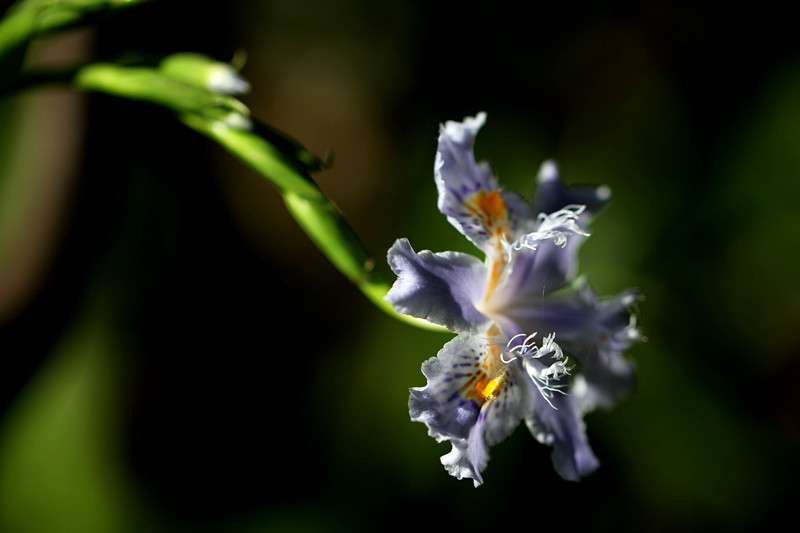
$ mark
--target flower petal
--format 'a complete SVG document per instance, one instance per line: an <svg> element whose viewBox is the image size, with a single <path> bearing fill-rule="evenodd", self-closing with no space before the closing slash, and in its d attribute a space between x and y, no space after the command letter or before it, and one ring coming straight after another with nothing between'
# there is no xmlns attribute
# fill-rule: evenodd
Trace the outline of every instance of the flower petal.
<svg viewBox="0 0 800 533"><path fill-rule="evenodd" d="M561 393L553 393L547 400L539 393L532 395L533 401L532 413L526 418L526 424L533 435L539 442L553 446L552 458L555 469L562 478L572 481L576 481L594 471L600 465L588 443L581 412L568 387L568 375L552 382L551 386L560 388ZM535 360L528 360L532 364L545 364ZM531 388L535 386L531 381Z"/></svg>
<svg viewBox="0 0 800 533"><path fill-rule="evenodd" d="M450 475L460 480L465 478L472 479L475 487L480 486L483 482L481 474L483 467L479 468L475 464L481 462L480 458L474 456L475 446L470 447L470 439L451 439L452 448L451 451L440 458L442 464Z"/></svg>
<svg viewBox="0 0 800 533"><path fill-rule="evenodd" d="M503 377L502 386L496 390L492 399L485 404L479 416L478 423L481 428L486 445L492 446L504 440L511 434L528 412L530 403L530 389L526 384L528 378L522 370L521 361L517 360L507 364Z"/></svg>
<svg viewBox="0 0 800 533"><path fill-rule="evenodd" d="M581 371L574 384L574 393L584 413L596 408L609 409L631 391L636 383L635 366L622 354L635 341L643 339L636 326L635 318L628 310L632 303L637 300L637 295L630 290L610 299L600 300L588 284L580 289L584 299L595 308L597 329L600 333L593 337L566 341L564 345L579 363Z"/></svg>
<svg viewBox="0 0 800 533"><path fill-rule="evenodd" d="M491 167L487 162L475 162L473 150L475 137L485 121L486 113L479 113L475 118L468 117L462 122L448 121L441 127L434 169L435 180L439 194L438 203L439 210L446 215L451 224L483 251L488 253L498 238L513 240L517 233L528 230L534 218L532 207L518 194L501 190Z"/></svg>
<svg viewBox="0 0 800 533"><path fill-rule="evenodd" d="M409 408L412 421L422 422L429 428L429 435L439 441L450 440L453 447L450 453L442 457L442 462L449 473L459 479L472 478L478 486L482 481L481 473L489 461L488 448L509 436L529 411L528 390L519 360L507 365L497 360L499 346L495 341L482 336L461 334L446 344L438 355L423 364L423 373L428 379L427 386L410 389Z"/></svg>
<svg viewBox="0 0 800 533"><path fill-rule="evenodd" d="M578 265L577 250L587 235L575 223L581 211L562 210L552 215L541 216L539 230L524 235L509 246L510 264L508 275L494 297L498 306L512 305L515 300L528 300L541 297L569 283L576 276ZM563 212L564 216L553 216Z"/></svg>
<svg viewBox="0 0 800 533"><path fill-rule="evenodd" d="M598 409L611 409L636 386L636 375L634 365L622 355L621 351L585 351L573 350L574 358L581 362L581 373L576 376L573 385L573 393L583 413Z"/></svg>
<svg viewBox="0 0 800 533"><path fill-rule="evenodd" d="M534 198L534 207L536 212L548 214L558 211L570 205L586 205L586 214L590 216L599 211L610 199L611 191L607 186L577 186L567 187L562 181L557 164L551 160L547 160L541 166L537 178L538 184Z"/></svg>
<svg viewBox="0 0 800 533"><path fill-rule="evenodd" d="M425 319L444 326L455 332L469 332L486 331L490 320L475 308L473 302L478 300L482 294L485 277L485 267L478 259L470 255L455 252L433 253L427 250L416 253L411 246L407 239L398 239L388 252L388 263L398 277L385 298L398 312Z"/></svg>
<svg viewBox="0 0 800 533"><path fill-rule="evenodd" d="M543 298L532 293L519 298L514 304L506 309L508 319L524 331L555 332L557 340L564 350L578 362L580 372L587 382L576 391L583 412L597 407L609 408L631 390L635 383L634 367L622 356L622 352L641 336L628 309L636 300L635 293L628 291L609 299L600 299L588 283L579 281L576 289L567 293Z"/></svg>
<svg viewBox="0 0 800 533"><path fill-rule="evenodd" d="M515 430L530 411L531 401L530 397L531 389L527 384L528 380L521 368L520 361L514 361L506 367L501 386L495 392L494 397L486 402L480 412L475 425L467 440L453 443L453 450L441 460L451 474L461 479L457 474L473 479L476 487L483 483L481 474L488 464L490 447L506 439ZM452 471L447 465L452 460Z"/></svg>
<svg viewBox="0 0 800 533"><path fill-rule="evenodd" d="M451 439L466 439L477 421L481 405L475 398L468 397L462 389L469 388L469 384L475 381L474 376L485 354L483 349L486 341L477 336L465 334L461 334L445 344L436 357L430 358L422 364L422 372L429 382L423 387L410 388L409 409L411 420L424 423L429 428L429 435L440 441Z"/></svg>

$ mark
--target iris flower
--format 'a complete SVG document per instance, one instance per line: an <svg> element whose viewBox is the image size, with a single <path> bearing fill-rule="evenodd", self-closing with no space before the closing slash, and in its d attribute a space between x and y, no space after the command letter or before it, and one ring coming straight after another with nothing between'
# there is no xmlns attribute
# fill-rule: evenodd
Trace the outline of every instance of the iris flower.
<svg viewBox="0 0 800 533"><path fill-rule="evenodd" d="M397 278L386 298L397 311L441 325L458 334L421 367L428 384L410 389L409 409L412 420L424 423L437 442L449 441L453 449L440 459L447 471L458 479L471 478L478 487L489 458L489 448L509 436L523 419L537 441L552 446L553 467L566 480L580 480L600 465L588 443L582 415L595 408L610 408L631 389L635 380L634 368L622 353L640 335L629 309L638 298L633 290L602 300L583 278L576 279L578 246L589 234L583 229L611 195L607 187L565 187L554 162L546 161L539 170L537 191L533 202L500 187L489 163L474 161L473 144L486 116L484 112L461 122L446 122L440 129L434 172L438 195L438 208L485 256L484 261L466 253L415 251L406 238L397 240L388 252L389 263Z"/></svg>

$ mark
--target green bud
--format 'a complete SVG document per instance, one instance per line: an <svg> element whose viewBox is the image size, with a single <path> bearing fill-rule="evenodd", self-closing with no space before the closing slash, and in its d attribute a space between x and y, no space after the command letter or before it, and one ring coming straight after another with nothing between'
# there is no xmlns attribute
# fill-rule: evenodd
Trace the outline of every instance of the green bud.
<svg viewBox="0 0 800 533"><path fill-rule="evenodd" d="M249 91L250 87L248 82L240 76L238 71L230 64L214 60L204 55L195 53L175 53L161 61L158 68L161 73L184 82L219 93L232 95L243 94Z"/></svg>
<svg viewBox="0 0 800 533"><path fill-rule="evenodd" d="M79 70L73 79L75 86L85 89L98 91L130 99L141 100L161 105L179 113L188 113L227 123L230 126L246 129L250 127L249 110L243 103L233 97L219 94L165 75L157 70L149 67L129 67L106 63L93 63Z"/></svg>

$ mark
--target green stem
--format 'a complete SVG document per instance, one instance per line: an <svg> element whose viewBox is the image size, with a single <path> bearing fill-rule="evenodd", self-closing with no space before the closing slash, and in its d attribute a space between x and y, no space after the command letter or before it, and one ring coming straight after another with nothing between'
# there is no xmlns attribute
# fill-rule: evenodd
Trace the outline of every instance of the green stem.
<svg viewBox="0 0 800 533"><path fill-rule="evenodd" d="M20 0L5 11L0 19L0 93L6 92L7 87L17 86L28 45L32 39L62 30L96 23L103 18L125 8L144 3L151 0Z"/></svg>
<svg viewBox="0 0 800 533"><path fill-rule="evenodd" d="M332 264L360 289L363 294L376 306L393 317L422 328L445 332L442 327L424 320L397 313L384 297L392 284L374 269L375 263L352 228L332 201L328 199L308 175L305 164L277 149L263 138L249 131L238 130L221 123L194 115L185 115L180 118L189 127L211 138L255 170L278 188L290 213Z"/></svg>
<svg viewBox="0 0 800 533"><path fill-rule="evenodd" d="M283 197L288 210L325 256L377 307L396 318L423 328L444 331L442 327L422 320L397 313L383 298L391 286L390 282L375 269L375 263L352 228L335 205L308 174L326 165L294 140L265 124L250 118L248 109L239 100L166 75L155 68L138 66L123 66L107 63L94 63L81 67L52 73L50 78L44 73L28 75L28 83L69 80L77 88L105 93L124 98L149 102L171 109L185 125L211 139L249 166L275 186Z"/></svg>
<svg viewBox="0 0 800 533"><path fill-rule="evenodd" d="M321 202L327 199L325 195L307 174L308 168L307 159L303 162L292 154L287 154L287 149L280 150L275 145L253 131L230 127L221 121L207 118L197 114L191 113L180 115L180 120L189 127L212 139L268 180L283 194L290 192L307 199ZM252 129L257 130L261 129L257 123Z"/></svg>
<svg viewBox="0 0 800 533"><path fill-rule="evenodd" d="M375 263L352 228L332 201L328 198L311 178L309 173L322 167L323 163L295 141L264 124L250 118L247 108L233 97L221 95L167 76L155 69L147 67L129 67L97 63L80 69L74 79L75 85L82 88L155 103L173 110L185 125L213 140L253 169L276 187L282 195L288 210L325 256L379 308L396 318L425 328L439 330L444 329L426 321L397 313L383 298L392 284L374 269Z"/></svg>

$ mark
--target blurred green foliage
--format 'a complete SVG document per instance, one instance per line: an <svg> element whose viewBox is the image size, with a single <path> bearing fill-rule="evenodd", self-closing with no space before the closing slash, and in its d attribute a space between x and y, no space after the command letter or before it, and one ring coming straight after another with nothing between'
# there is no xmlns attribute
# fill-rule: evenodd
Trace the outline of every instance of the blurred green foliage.
<svg viewBox="0 0 800 533"><path fill-rule="evenodd" d="M629 351L639 370L639 388L617 410L587 416L588 434L602 465L596 474L578 484L562 482L552 471L547 449L520 430L494 451L483 487L450 479L437 460L446 451L407 419L407 388L424 384L419 365L438 350L448 335L414 328L379 313L317 250L287 211L279 195L245 165L159 108L100 95L89 96L79 159L63 172L69 209L25 298L0 324L3 411L0 429L0 530L15 532L87 531L376 531L387 527L474 531L500 527L521 512L528 528L606 531L754 531L778 527L789 514L800 440L798 228L800 211L791 196L800 182L800 48L789 16L764 4L747 9L662 2L538 6L535 20L521 14L525 3L499 2L474 8L458 2L239 1L203 11L186 2L153 2L103 21L93 33L95 58L106 61L132 49L157 56L188 49L224 59L245 48L252 92L242 100L254 115L299 140L313 154L334 154L330 168L316 170L313 177L347 217L373 257L380 259L396 237L408 237L422 249L471 249L437 211L432 171L438 123L485 110L490 114L476 148L508 187L530 196L539 162L553 156L569 183L607 183L614 193L581 253L581 268L604 295L637 284L645 296L639 322L649 341ZM9 212L43 190L25 191L25 177L49 157L58 115L34 124L46 142L28 144L29 169L11 174L0 168L0 234L22 235L0 248L0 274L22 256L36 210L21 209L12 229ZM18 153L17 131L35 112L6 100L0 103L0 162Z"/></svg>

